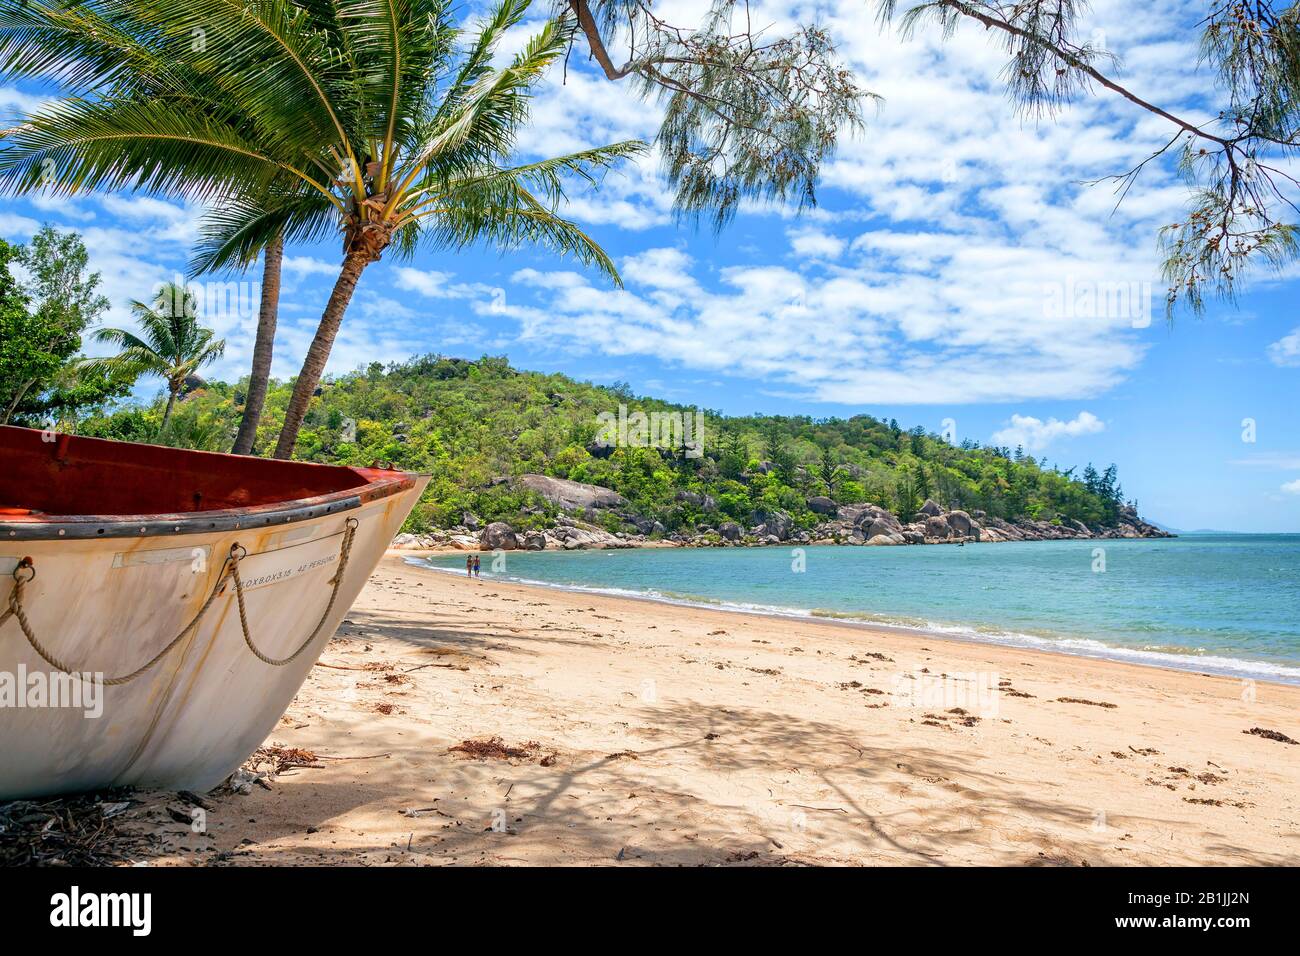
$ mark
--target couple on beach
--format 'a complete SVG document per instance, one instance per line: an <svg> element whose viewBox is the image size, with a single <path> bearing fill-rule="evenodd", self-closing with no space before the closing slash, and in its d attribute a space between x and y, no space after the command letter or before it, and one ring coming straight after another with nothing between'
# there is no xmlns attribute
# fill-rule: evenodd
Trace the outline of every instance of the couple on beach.
<svg viewBox="0 0 1300 956"><path fill-rule="evenodd" d="M480 559L478 555L467 555L466 564L467 576L478 577L480 572Z"/></svg>

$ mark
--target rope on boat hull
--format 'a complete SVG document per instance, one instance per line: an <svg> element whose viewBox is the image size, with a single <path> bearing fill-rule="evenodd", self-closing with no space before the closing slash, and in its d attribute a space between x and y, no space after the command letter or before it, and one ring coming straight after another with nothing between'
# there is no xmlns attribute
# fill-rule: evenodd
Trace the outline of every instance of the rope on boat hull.
<svg viewBox="0 0 1300 956"><path fill-rule="evenodd" d="M127 674L101 680L106 687L127 684L151 669L197 627L223 589L227 580L234 580L242 634L247 647L258 659L271 666L280 667L291 663L315 640L334 606L349 559L358 524L357 518L349 518L340 547L339 567L330 582L332 586L329 601L311 634L289 656L279 659L271 658L258 649L251 636L245 604L243 583L239 571L240 560L248 554L238 543L233 544L222 572L208 597L193 619L161 650L150 660ZM0 629L13 616L32 649L52 668L70 676L81 678L86 671L72 668L51 653L36 636L31 626L22 603L25 586L35 578L35 568L31 558L25 558L12 570L15 586L9 598L8 606L0 615Z"/></svg>

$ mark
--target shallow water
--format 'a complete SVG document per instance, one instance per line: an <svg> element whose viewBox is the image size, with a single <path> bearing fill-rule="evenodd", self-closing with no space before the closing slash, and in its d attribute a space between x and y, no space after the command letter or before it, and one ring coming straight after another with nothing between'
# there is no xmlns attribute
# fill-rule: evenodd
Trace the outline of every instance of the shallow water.
<svg viewBox="0 0 1300 956"><path fill-rule="evenodd" d="M617 551L509 552L483 557L483 577L738 609L906 626L973 640L1051 648L1090 656L1111 657L1202 671L1300 683L1300 535L1193 535L1172 539L1034 542L957 546L692 549L670 548ZM427 558L429 566L463 572L464 554Z"/></svg>

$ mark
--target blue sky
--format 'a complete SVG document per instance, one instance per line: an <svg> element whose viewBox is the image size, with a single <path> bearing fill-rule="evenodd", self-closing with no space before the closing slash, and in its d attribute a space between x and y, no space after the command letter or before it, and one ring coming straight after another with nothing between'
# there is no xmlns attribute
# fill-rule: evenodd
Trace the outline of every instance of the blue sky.
<svg viewBox="0 0 1300 956"><path fill-rule="evenodd" d="M1258 278L1236 304L1165 322L1155 234L1160 225L1178 220L1187 193L1170 166L1151 166L1116 211L1110 186L1082 183L1128 169L1171 135L1163 122L1114 97L1098 93L1037 126L1016 116L998 82L1003 55L980 30L964 29L947 45L923 34L907 42L880 32L862 0L815 7L866 86L885 100L827 167L815 211L748 207L722 235L675 224L654 156L609 177L598 192L575 191L568 209L617 260L628 287L622 292L566 261L528 250L509 254L424 252L410 262L382 261L365 273L333 355L330 372L434 350L454 355L507 354L515 365L603 382L628 381L636 392L735 413L866 414L938 430L951 417L959 438L1018 445L1063 466L1117 462L1124 489L1155 520L1175 527L1300 532L1300 319L1294 307L1297 271ZM21 242L43 221L83 231L114 307L109 323L127 323L126 303L183 270L202 210L148 195L6 201L0 208L0 235ZM1122 4L1097 2L1082 32L1121 57L1120 77L1135 91L1191 117L1205 118L1214 107L1212 80L1196 68L1195 38L1186 25L1204 12L1200 4ZM558 73L540 94L524 144L527 156L542 156L631 137L652 138L658 114L624 87L606 82L575 54L563 83ZM296 372L336 272L339 250L326 245L288 249L275 373ZM244 374L252 348L253 317L234 313L211 318L230 346L217 375ZM1120 308L1060 304L1090 290L1133 290ZM48 90L0 88L0 113L32 107ZM776 2L752 8L776 27L815 8ZM675 2L655 6L676 23L697 22L700 4ZM1243 441L1245 418L1254 420L1254 441Z"/></svg>

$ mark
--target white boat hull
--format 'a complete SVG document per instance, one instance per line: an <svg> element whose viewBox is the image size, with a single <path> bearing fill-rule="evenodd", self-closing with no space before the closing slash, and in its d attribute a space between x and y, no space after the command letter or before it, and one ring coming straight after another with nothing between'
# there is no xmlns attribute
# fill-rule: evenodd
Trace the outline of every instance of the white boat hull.
<svg viewBox="0 0 1300 956"><path fill-rule="evenodd" d="M9 605L15 564L30 556L36 574L24 588L22 603L34 634L51 655L72 669L112 677L129 673L151 658L187 626L222 579L232 546L237 544L248 553L240 562L250 636L269 658L287 657L321 624L312 643L287 666L271 666L254 655L244 641L233 582L228 579L196 627L150 670L122 686L83 687L79 706L52 706L50 688L69 691L69 684L31 646L13 617L0 626L0 795L7 799L126 786L205 791L222 782L271 733L429 480L418 476L410 488L351 508L276 526L122 538L0 541L0 610ZM334 605L325 617L348 520L358 524ZM43 679L47 688L43 705L34 689ZM100 714L88 697L98 691Z"/></svg>

